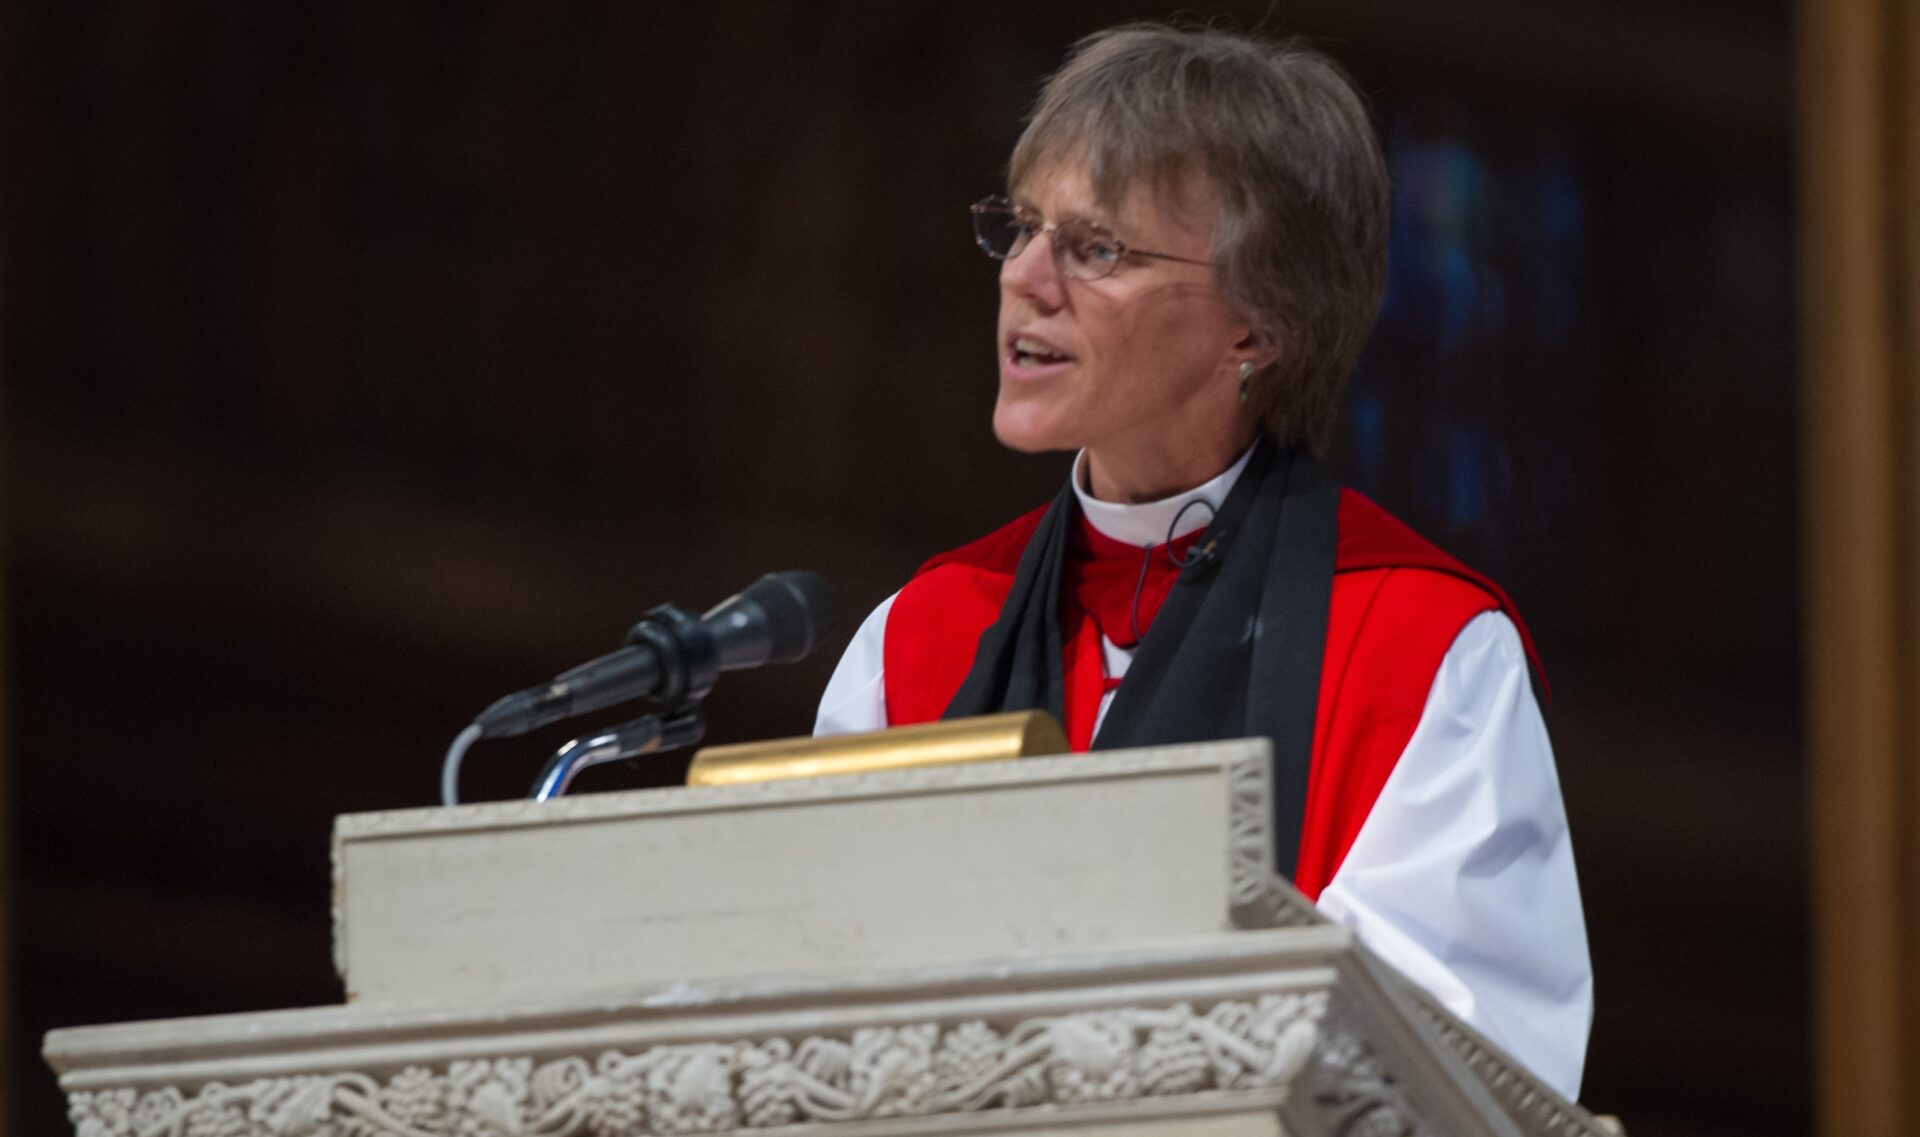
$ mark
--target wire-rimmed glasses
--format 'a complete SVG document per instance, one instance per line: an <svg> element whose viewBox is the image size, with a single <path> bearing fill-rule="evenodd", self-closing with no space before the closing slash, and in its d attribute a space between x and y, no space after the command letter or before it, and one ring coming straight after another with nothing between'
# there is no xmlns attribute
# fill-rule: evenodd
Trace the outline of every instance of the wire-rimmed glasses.
<svg viewBox="0 0 1920 1137"><path fill-rule="evenodd" d="M1043 222L1037 215L1000 196L990 196L970 206L976 242L987 255L1001 261L1018 256L1035 235L1043 233L1050 237L1054 262L1061 274L1077 280L1096 280L1109 276L1128 256L1152 258L1208 266L1213 262L1130 247L1101 224L1079 218L1056 222Z"/></svg>

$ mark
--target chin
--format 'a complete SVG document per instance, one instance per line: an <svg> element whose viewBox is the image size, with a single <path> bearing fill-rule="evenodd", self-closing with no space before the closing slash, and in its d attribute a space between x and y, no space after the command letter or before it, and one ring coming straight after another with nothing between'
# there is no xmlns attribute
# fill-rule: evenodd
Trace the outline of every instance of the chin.
<svg viewBox="0 0 1920 1137"><path fill-rule="evenodd" d="M1081 444L1057 424L1049 422L1040 408L1003 402L996 405L993 421L994 434L1002 445L1019 452L1028 453L1078 449Z"/></svg>

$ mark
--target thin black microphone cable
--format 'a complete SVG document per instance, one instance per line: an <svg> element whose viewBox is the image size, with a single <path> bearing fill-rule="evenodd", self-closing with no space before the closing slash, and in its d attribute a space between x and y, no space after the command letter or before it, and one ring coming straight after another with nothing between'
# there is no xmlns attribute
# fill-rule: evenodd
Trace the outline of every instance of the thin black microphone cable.
<svg viewBox="0 0 1920 1137"><path fill-rule="evenodd" d="M1195 497L1182 505L1169 523L1166 539L1160 547L1164 549L1169 562L1174 568L1181 571L1212 556L1212 545L1194 549L1184 558L1175 556L1172 547L1180 521L1189 509L1196 505L1206 506L1210 513L1208 525L1219 511L1203 497ZM1139 624L1139 610L1154 548L1148 547L1142 550L1143 556L1130 607L1130 620L1134 648L1138 646L1145 636Z"/></svg>

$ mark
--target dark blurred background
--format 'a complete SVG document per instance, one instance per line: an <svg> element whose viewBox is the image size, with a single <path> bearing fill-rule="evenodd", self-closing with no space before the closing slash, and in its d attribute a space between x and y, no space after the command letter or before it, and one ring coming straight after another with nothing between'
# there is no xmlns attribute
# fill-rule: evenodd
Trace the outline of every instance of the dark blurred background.
<svg viewBox="0 0 1920 1137"><path fill-rule="evenodd" d="M1309 36L1349 67L1373 99L1397 185L1389 301L1349 399L1335 463L1343 476L1509 586L1540 640L1593 942L1598 1008L1584 1098L1641 1137L1798 1134L1811 1125L1806 840L1800 682L1790 10L1784 0L1279 0L1182 8L1120 3L332 4L13 2L0 11L6 661L12 843L10 1022L13 1132L59 1132L64 1108L37 1045L51 1026L330 1003L328 825L341 812L430 804L448 738L492 698L611 648L642 609L668 599L701 608L773 568L817 567L836 584L843 634L804 666L728 677L709 704L712 741L800 734L846 634L925 557L982 533L1051 495L1067 459L1003 453L992 439L994 268L969 244L965 204L995 190L1026 104L1075 37L1126 18L1183 16ZM477 797L522 794L562 731L474 750L467 782ZM685 755L583 776L581 791L677 782Z"/></svg>

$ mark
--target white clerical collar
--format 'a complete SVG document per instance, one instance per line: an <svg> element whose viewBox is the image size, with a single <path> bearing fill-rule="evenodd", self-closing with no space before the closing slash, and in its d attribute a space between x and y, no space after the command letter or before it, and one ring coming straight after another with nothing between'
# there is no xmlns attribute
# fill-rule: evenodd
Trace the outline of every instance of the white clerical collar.
<svg viewBox="0 0 1920 1137"><path fill-rule="evenodd" d="M1080 451L1073 464L1071 483L1085 517L1095 530L1114 540L1141 547L1152 547L1202 529L1211 521L1252 456L1252 446L1225 471L1201 485L1163 499L1141 503L1118 503L1095 499L1085 487L1085 450Z"/></svg>

